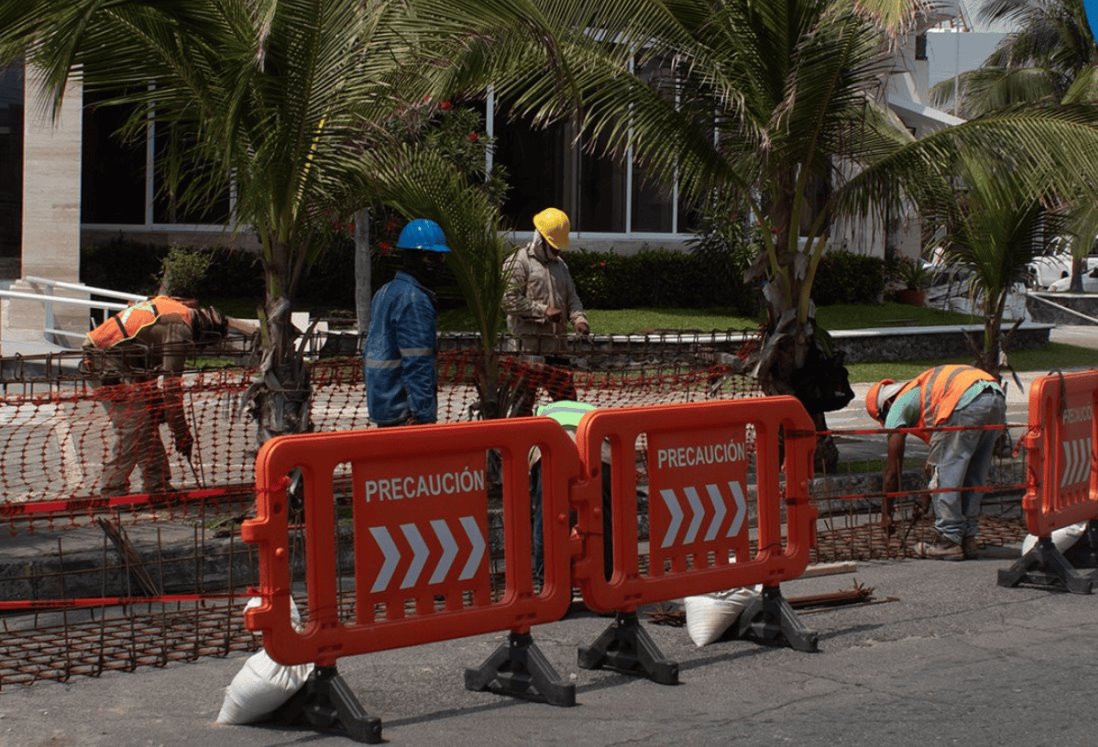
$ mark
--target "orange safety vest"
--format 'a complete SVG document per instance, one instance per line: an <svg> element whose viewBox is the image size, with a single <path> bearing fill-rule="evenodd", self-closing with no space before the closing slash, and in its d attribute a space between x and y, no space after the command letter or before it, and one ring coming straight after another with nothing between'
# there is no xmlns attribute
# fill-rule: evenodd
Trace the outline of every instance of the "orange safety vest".
<svg viewBox="0 0 1098 747"><path fill-rule="evenodd" d="M936 367L928 370L909 382L897 393L895 401L917 386L921 388L919 421L913 426L915 435L929 443L931 433L926 430L928 422L931 426L940 425L948 419L967 390L978 381L986 381L995 383L996 379L985 371L967 365L951 364Z"/></svg>
<svg viewBox="0 0 1098 747"><path fill-rule="evenodd" d="M87 338L99 350L108 349L135 336L144 328L154 323L163 314L176 314L182 317L187 323L191 323L193 309L168 296L157 296L124 309L114 315L88 333Z"/></svg>

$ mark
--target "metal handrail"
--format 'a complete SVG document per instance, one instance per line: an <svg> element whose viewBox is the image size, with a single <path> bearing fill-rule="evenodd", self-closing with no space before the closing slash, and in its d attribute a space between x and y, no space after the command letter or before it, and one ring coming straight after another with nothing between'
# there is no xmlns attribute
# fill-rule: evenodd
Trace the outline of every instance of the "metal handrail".
<svg viewBox="0 0 1098 747"><path fill-rule="evenodd" d="M39 301L49 304L56 303L63 305L82 306L89 308L103 309L115 311L127 308L129 304L107 301L94 301L87 299L72 298L47 294L36 294L17 291L0 290L0 297L5 298Z"/></svg>
<svg viewBox="0 0 1098 747"><path fill-rule="evenodd" d="M89 311L89 319L93 309L113 312L127 308L128 303L109 301L94 301L90 299L56 296L52 292L34 293L20 291L0 290L0 298L41 302L44 308L45 316L43 327L43 339L51 344L62 345L60 337L83 337L83 333L77 334L58 329L55 319L54 304L83 307ZM76 285L67 283L54 283L52 287L62 288L97 294L99 289L64 287ZM119 292L106 291L117 298ZM133 294L125 294L127 298Z"/></svg>
<svg viewBox="0 0 1098 747"><path fill-rule="evenodd" d="M27 276L23 279L28 283L45 285L48 287L87 293L106 297L140 301L146 299L145 295L94 287L81 283L75 283L54 280L38 276Z"/></svg>

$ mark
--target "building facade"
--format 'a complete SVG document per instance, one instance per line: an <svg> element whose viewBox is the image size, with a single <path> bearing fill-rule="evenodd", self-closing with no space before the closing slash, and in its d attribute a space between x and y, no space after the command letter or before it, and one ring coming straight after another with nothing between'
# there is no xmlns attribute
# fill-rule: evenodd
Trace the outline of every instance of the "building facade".
<svg viewBox="0 0 1098 747"><path fill-rule="evenodd" d="M80 243L105 241L120 235L142 242L220 243L230 241L231 194L200 212L179 209L161 187L158 156L170 134L150 124L143 137L122 143L115 134L125 112L81 101L79 88L71 88L59 120L51 126L43 113L48 111L18 65L0 71L0 282L40 273L67 280L78 277ZM516 121L489 95L483 112L488 133L497 139L493 158L507 166L512 187L503 211L521 240L530 234L529 217L548 204L561 207L572 217L576 246L629 252L643 246L679 247L690 238L698 220L670 185L654 184L630 157L617 161L594 156L566 123L539 130ZM932 28L966 30L954 20L961 16L960 5L948 4L896 47L894 67L885 87L888 103L916 136L961 120L926 105L932 61L928 52L949 46L924 33ZM834 243L856 252L880 255L890 246L908 254L918 250L919 230L907 216L887 216L883 222L833 226ZM956 56L954 71L961 63L978 65L982 58Z"/></svg>

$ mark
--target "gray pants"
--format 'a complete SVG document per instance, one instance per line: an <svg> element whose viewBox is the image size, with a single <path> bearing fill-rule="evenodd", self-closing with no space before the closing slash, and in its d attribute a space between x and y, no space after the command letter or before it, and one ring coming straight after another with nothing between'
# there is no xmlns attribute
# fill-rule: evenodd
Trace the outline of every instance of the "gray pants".
<svg viewBox="0 0 1098 747"><path fill-rule="evenodd" d="M935 514L935 529L945 538L960 543L967 537L975 537L983 492L970 489L985 486L996 442L1002 430L962 430L957 431L934 432L931 437L929 462L934 467L930 486L945 491L932 494ZM1006 406L1005 399L1000 393L990 389L984 391L962 409L954 411L944 425L953 426L1005 425Z"/></svg>

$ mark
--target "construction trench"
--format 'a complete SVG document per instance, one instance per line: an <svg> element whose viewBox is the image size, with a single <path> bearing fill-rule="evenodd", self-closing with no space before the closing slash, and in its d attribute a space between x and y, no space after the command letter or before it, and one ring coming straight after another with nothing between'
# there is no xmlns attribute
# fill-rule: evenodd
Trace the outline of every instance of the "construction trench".
<svg viewBox="0 0 1098 747"><path fill-rule="evenodd" d="M174 492L165 494L100 495L96 492L104 460L110 457L114 436L98 392L79 368L79 354L5 359L0 370L0 521L9 535L0 545L0 689L192 660L260 648L259 638L243 627L242 608L259 580L256 550L240 540L239 525L254 510L254 425L242 401L254 374L250 357L237 351L227 357L241 365L189 371L184 378L184 405L196 443L190 464L168 447ZM746 335L651 336L626 339L589 350L572 373L578 399L601 408L692 402L762 396L754 381L729 365L728 343L742 343ZM842 459L843 451L883 455L884 431L832 429L841 457L836 473L815 476L809 490L819 514L813 564L910 558L914 543L933 538L932 516L915 517L916 496L927 487L921 469L909 463L895 507L896 529L891 535L881 529L880 459ZM311 368L313 429L321 433L368 428L360 360L346 341L333 347L331 338ZM1019 505L1025 482L1025 452L996 457L983 503L979 539L984 547L1018 543L1027 535ZM475 363L478 354L460 336L443 340L439 356L439 423L465 421L476 410ZM355 617L354 555L349 470L333 477L334 496L341 520L332 545L345 580L340 616ZM501 377L538 387L540 403L567 372L502 356ZM493 598L504 593L502 515L498 497L489 499L488 533ZM646 563L647 457L643 438L635 445L642 572ZM290 542L292 568L302 576L303 534L298 524ZM818 604L866 602L867 593L855 589ZM648 612L653 623L677 624L666 608ZM1024 435L1024 423L1007 423L1015 444ZM306 611L303 582L297 606ZM138 468L131 477L134 491L140 486Z"/></svg>

